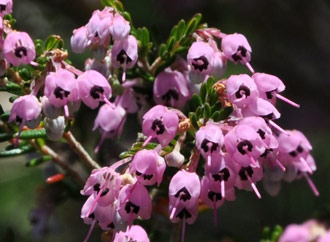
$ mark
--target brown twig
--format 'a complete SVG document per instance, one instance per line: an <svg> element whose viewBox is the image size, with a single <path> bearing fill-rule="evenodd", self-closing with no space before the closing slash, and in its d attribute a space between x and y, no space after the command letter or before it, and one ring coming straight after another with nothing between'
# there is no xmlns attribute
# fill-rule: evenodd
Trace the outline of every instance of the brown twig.
<svg viewBox="0 0 330 242"><path fill-rule="evenodd" d="M162 62L162 58L161 57L157 57L150 67L150 73L153 74L154 74L157 68L161 63Z"/></svg>
<svg viewBox="0 0 330 242"><path fill-rule="evenodd" d="M95 169L100 169L101 167L97 162L93 160L84 148L75 138L71 132L68 132L64 134L63 137L68 143L74 151L90 168Z"/></svg>

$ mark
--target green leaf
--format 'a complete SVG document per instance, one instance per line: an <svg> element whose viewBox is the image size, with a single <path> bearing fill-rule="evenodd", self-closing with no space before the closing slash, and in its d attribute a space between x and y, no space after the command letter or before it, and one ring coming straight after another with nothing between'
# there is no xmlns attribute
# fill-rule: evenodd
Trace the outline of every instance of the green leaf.
<svg viewBox="0 0 330 242"><path fill-rule="evenodd" d="M199 128L197 120L197 117L195 113L191 112L189 114L189 118L193 126L197 131Z"/></svg>
<svg viewBox="0 0 330 242"><path fill-rule="evenodd" d="M232 107L227 107L225 108L220 111L220 117L221 119L219 120L223 120L227 118L228 118L228 116L232 113L233 109Z"/></svg>
<svg viewBox="0 0 330 242"><path fill-rule="evenodd" d="M202 103L205 103L206 99L207 91L206 83L204 82L201 86L200 91L200 95Z"/></svg>
<svg viewBox="0 0 330 242"><path fill-rule="evenodd" d="M15 96L11 96L9 99L9 102L12 103L18 98L20 97L16 95Z"/></svg>
<svg viewBox="0 0 330 242"><path fill-rule="evenodd" d="M47 137L46 132L47 131L43 128L39 129L26 130L21 132L20 139L32 139L41 138L45 138ZM13 136L17 137L18 133L17 133Z"/></svg>
<svg viewBox="0 0 330 242"><path fill-rule="evenodd" d="M215 122L221 121L221 115L220 111L217 111L212 114L211 119Z"/></svg>
<svg viewBox="0 0 330 242"><path fill-rule="evenodd" d="M180 20L177 26L177 30L175 36L177 41L181 40L185 35L186 24L184 19Z"/></svg>
<svg viewBox="0 0 330 242"><path fill-rule="evenodd" d="M222 106L222 104L219 100L216 102L215 103L211 108L211 112L212 114L217 111L221 111L220 110Z"/></svg>
<svg viewBox="0 0 330 242"><path fill-rule="evenodd" d="M117 11L122 12L124 11L124 7L122 3L123 2L117 1L115 1L115 9L116 7Z"/></svg>
<svg viewBox="0 0 330 242"><path fill-rule="evenodd" d="M10 114L10 112L6 112L2 114L1 115L1 120L4 122L8 122Z"/></svg>
<svg viewBox="0 0 330 242"><path fill-rule="evenodd" d="M211 108L209 104L210 103L205 103L204 106L204 110L203 115L204 113L204 118L210 118L211 116Z"/></svg>
<svg viewBox="0 0 330 242"><path fill-rule="evenodd" d="M208 101L211 106L215 104L218 100L218 96L214 89L212 88L211 88L208 93Z"/></svg>
<svg viewBox="0 0 330 242"><path fill-rule="evenodd" d="M30 69L31 68L26 67L22 67L21 69L20 67L18 74L19 72L20 77L24 80L27 81L32 79L32 73Z"/></svg>
<svg viewBox="0 0 330 242"><path fill-rule="evenodd" d="M175 37L173 36L171 36L168 40L166 44L166 48L169 53L173 48L175 41Z"/></svg>
<svg viewBox="0 0 330 242"><path fill-rule="evenodd" d="M206 87L208 92L212 89L213 89L213 86L215 82L216 82L214 76L213 78L212 76L208 78L206 83Z"/></svg>
<svg viewBox="0 0 330 242"><path fill-rule="evenodd" d="M56 49L60 49L63 48L64 44L64 42L62 38L60 36L56 35L51 35L46 39L45 44L46 47L44 48L49 51L50 50Z"/></svg>
<svg viewBox="0 0 330 242"><path fill-rule="evenodd" d="M137 39L141 41L141 43L142 47L146 47L147 45L150 41L150 36L149 32L147 28L143 27L144 28L138 28L137 31Z"/></svg>
<svg viewBox="0 0 330 242"><path fill-rule="evenodd" d="M0 91L4 91L17 95L23 95L24 93L20 85L17 84L13 82L9 81L8 81L5 86L0 87Z"/></svg>
<svg viewBox="0 0 330 242"><path fill-rule="evenodd" d="M13 135L5 133L0 133L0 142L8 141L13 138Z"/></svg>
<svg viewBox="0 0 330 242"><path fill-rule="evenodd" d="M23 146L19 148L15 148L10 150L1 150L0 153L0 158L7 157L11 157L23 154L28 153L34 150L34 148L30 145L29 144L24 146Z"/></svg>
<svg viewBox="0 0 330 242"><path fill-rule="evenodd" d="M195 113L197 117L197 119L198 119L202 118L203 110L203 109L201 106L197 107L196 111L195 112Z"/></svg>
<svg viewBox="0 0 330 242"><path fill-rule="evenodd" d="M274 241L278 241L283 232L283 228L279 225L276 225L271 235L271 240Z"/></svg>
<svg viewBox="0 0 330 242"><path fill-rule="evenodd" d="M174 27L173 25L173 29L172 27L169 37L169 38L172 37L175 39L176 39L178 28L178 27L176 24Z"/></svg>
<svg viewBox="0 0 330 242"><path fill-rule="evenodd" d="M123 152L119 155L120 159L123 159L134 156L135 152L131 151L125 151Z"/></svg>
<svg viewBox="0 0 330 242"><path fill-rule="evenodd" d="M196 14L188 21L187 26L185 32L186 35L190 35L191 34L197 29L202 17L203 16L199 13Z"/></svg>
<svg viewBox="0 0 330 242"><path fill-rule="evenodd" d="M43 163L52 159L51 156L46 155L48 156L44 156L37 158L35 158L29 161L24 165L27 167L34 167L39 165Z"/></svg>
<svg viewBox="0 0 330 242"><path fill-rule="evenodd" d="M39 56L43 54L45 50L45 46L44 42L40 39L36 39L34 42L36 51L36 55Z"/></svg>
<svg viewBox="0 0 330 242"><path fill-rule="evenodd" d="M162 44L160 44L158 51L158 56L163 57L166 50L166 46L163 42Z"/></svg>
<svg viewBox="0 0 330 242"><path fill-rule="evenodd" d="M131 16L128 12L124 11L122 14L122 15L127 21L132 22Z"/></svg>
<svg viewBox="0 0 330 242"><path fill-rule="evenodd" d="M189 104L191 108L192 111L195 111L198 107L202 105L202 101L199 95L195 94L194 94L189 102Z"/></svg>

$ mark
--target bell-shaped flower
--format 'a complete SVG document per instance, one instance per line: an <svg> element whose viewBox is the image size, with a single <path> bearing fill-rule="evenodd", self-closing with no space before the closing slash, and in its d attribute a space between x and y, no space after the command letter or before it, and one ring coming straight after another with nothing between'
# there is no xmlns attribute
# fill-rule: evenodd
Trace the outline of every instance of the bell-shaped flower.
<svg viewBox="0 0 330 242"><path fill-rule="evenodd" d="M243 166L249 166L251 165L255 167L260 167L258 159L265 151L265 146L260 136L254 129L247 125L243 124L239 124L226 134L224 139L224 143L228 154L231 159L235 162Z"/></svg>
<svg viewBox="0 0 330 242"><path fill-rule="evenodd" d="M139 109L136 101L134 89L133 91L133 88L128 87L130 88L125 88L124 92L119 96L116 97L116 99L115 103L118 105L119 105L125 109L127 113L136 113L138 110ZM125 82L126 83L129 81Z"/></svg>
<svg viewBox="0 0 330 242"><path fill-rule="evenodd" d="M1 18L5 15L11 14L12 12L13 4L13 0L0 0L0 16Z"/></svg>
<svg viewBox="0 0 330 242"><path fill-rule="evenodd" d="M55 119L51 119L46 117L44 120L44 126L46 130L46 134L48 139L54 141L59 141L62 137L64 132L65 126L65 118L62 116L60 116Z"/></svg>
<svg viewBox="0 0 330 242"><path fill-rule="evenodd" d="M296 241L303 242L310 242L309 236L310 238L310 232L309 228L299 225L295 224L291 224L284 230L280 238L279 237L279 242L298 242Z"/></svg>
<svg viewBox="0 0 330 242"><path fill-rule="evenodd" d="M15 66L18 66L24 64L29 64L35 59L36 53L34 44L31 38L28 34L24 32L13 31L9 33L4 41L4 44L3 49L6 60L10 63Z"/></svg>
<svg viewBox="0 0 330 242"><path fill-rule="evenodd" d="M263 170L261 167L243 166L239 164L234 164L237 173L237 177L235 185L238 189L245 189L252 188L258 198L261 199L261 195L256 186L256 182L260 181L263 177Z"/></svg>
<svg viewBox="0 0 330 242"><path fill-rule="evenodd" d="M42 96L41 98L42 108L43 113L47 118L51 119L55 119L60 116L63 115L64 115L63 109L53 106L49 101L49 100L46 96Z"/></svg>
<svg viewBox="0 0 330 242"><path fill-rule="evenodd" d="M53 106L58 107L64 107L65 115L67 117L69 116L68 105L69 102L75 102L79 101L79 92L77 82L75 78L74 74L67 70L63 69L60 69L55 72L52 72L48 74L45 80L45 86L44 93L46 97L48 97L49 101Z"/></svg>
<svg viewBox="0 0 330 242"><path fill-rule="evenodd" d="M22 126L23 124L28 126L30 128L35 128L39 125L41 118L41 105L37 98L35 96L31 95L23 95L25 96L21 96L15 100L11 109L9 118L9 122L15 122L19 125Z"/></svg>
<svg viewBox="0 0 330 242"><path fill-rule="evenodd" d="M178 71L173 71L168 67L166 70L158 74L155 80L153 88L154 99L157 104L160 104L170 106L177 108L182 108L190 97L191 95L189 88L188 81L182 73Z"/></svg>
<svg viewBox="0 0 330 242"><path fill-rule="evenodd" d="M218 155L224 143L224 138L220 125L213 123L208 123L208 124L200 128L196 133L195 139L196 141L196 146L199 151L207 162L207 167L210 167L215 159L218 159Z"/></svg>
<svg viewBox="0 0 330 242"><path fill-rule="evenodd" d="M197 202L191 207L187 207L186 204L178 204L175 210L173 210L174 206L173 202L169 204L169 211L174 211L173 215L170 219L172 223L177 223L181 221L183 222L182 231L183 235L185 232L185 223L192 224L194 223L197 217L198 213L198 204Z"/></svg>
<svg viewBox="0 0 330 242"><path fill-rule="evenodd" d="M276 104L276 98L278 98L288 103L293 106L298 107L299 107L299 105L279 94L280 92L284 91L285 87L285 86L281 80L277 77L276 76L264 73L254 73L252 77L256 84L258 88L259 92L259 97L260 97L270 102L274 105Z"/></svg>
<svg viewBox="0 0 330 242"><path fill-rule="evenodd" d="M215 210L223 204L225 199L221 191L221 188L218 183L213 181L206 176L203 176L202 180L201 181L201 192L200 197L203 202L209 207Z"/></svg>
<svg viewBox="0 0 330 242"><path fill-rule="evenodd" d="M119 213L121 217L131 225L134 219L136 219L139 215L143 219L148 219L151 217L152 203L150 196L147 189L141 183L137 182L138 183L125 185L120 191L119 196Z"/></svg>
<svg viewBox="0 0 330 242"><path fill-rule="evenodd" d="M248 63L250 61L251 57L251 51L252 53L251 47L248 42L245 36L241 34L237 33L233 33L235 34L230 34L225 36L222 38L221 47L222 50L227 59L236 63L244 64L244 65Z"/></svg>
<svg viewBox="0 0 330 242"><path fill-rule="evenodd" d="M257 87L255 83L251 77L246 74L241 74L239 75L231 75L226 81L226 87L228 99L231 103L235 104L238 108L244 108L248 106L256 100L259 94L258 91Z"/></svg>
<svg viewBox="0 0 330 242"><path fill-rule="evenodd" d="M74 30L73 33L73 34L70 40L72 51L75 53L83 53L86 49L88 45L88 32L86 27L84 26Z"/></svg>
<svg viewBox="0 0 330 242"><path fill-rule="evenodd" d="M136 241L137 242L148 242L150 241L146 232L141 226L137 225L131 225L133 226L129 226L125 232L121 231L115 234L113 242Z"/></svg>
<svg viewBox="0 0 330 242"><path fill-rule="evenodd" d="M214 52L213 48L209 45L211 44L201 41L195 41L190 47L188 51L187 58L188 65L190 66L189 77L192 82L196 84L201 82L204 81L205 77L210 74L212 70L212 66L211 63Z"/></svg>
<svg viewBox="0 0 330 242"><path fill-rule="evenodd" d="M148 136L148 137L144 144L145 145L153 138L157 138L160 144L164 147L169 144L176 134L178 127L179 123L179 119L176 113L170 110L166 107L161 105L157 105L150 109L143 117L142 127L142 131L144 135Z"/></svg>
<svg viewBox="0 0 330 242"><path fill-rule="evenodd" d="M112 20L112 24L110 25L109 30L111 35L114 40L121 40L127 37L130 31L130 25L128 21L118 13L115 13L115 14Z"/></svg>
<svg viewBox="0 0 330 242"><path fill-rule="evenodd" d="M88 70L79 76L77 79L78 84L79 88L79 95L82 101L89 107L93 109L97 108L98 107L100 102L102 101L109 102L108 100L111 96L112 91L109 83L103 75L96 71L92 70Z"/></svg>
<svg viewBox="0 0 330 242"><path fill-rule="evenodd" d="M108 206L113 203L118 196L121 183L121 179L119 174L109 167L105 167L93 170L84 187L81 191L81 195L91 195L95 198L95 202L94 207L97 204L101 206Z"/></svg>
<svg viewBox="0 0 330 242"><path fill-rule="evenodd" d="M123 66L125 70L125 68L132 68L135 64L137 62L138 56L138 47L136 38L132 35L128 35L127 37L121 40L115 41L113 46L111 55L112 59L112 64L114 68L119 68Z"/></svg>
<svg viewBox="0 0 330 242"><path fill-rule="evenodd" d="M209 74L217 79L222 78L225 73L227 65L227 61L224 55L221 51L215 51L213 55L210 63L212 70L213 71Z"/></svg>
<svg viewBox="0 0 330 242"><path fill-rule="evenodd" d="M113 15L111 12L113 8L105 8L105 9L101 11L99 10L95 10L92 15L92 16L86 26L88 33L88 38L92 43L96 43L101 45L105 45L109 42L110 38L109 39L110 34L109 29L112 23Z"/></svg>
<svg viewBox="0 0 330 242"><path fill-rule="evenodd" d="M162 157L154 150L148 150L144 149L139 151L135 154L133 159L131 163L130 164L130 171L131 173L135 173L137 180L144 185L153 185L157 182L158 186L159 186L162 180L164 172L165 172L166 165L163 157Z"/></svg>

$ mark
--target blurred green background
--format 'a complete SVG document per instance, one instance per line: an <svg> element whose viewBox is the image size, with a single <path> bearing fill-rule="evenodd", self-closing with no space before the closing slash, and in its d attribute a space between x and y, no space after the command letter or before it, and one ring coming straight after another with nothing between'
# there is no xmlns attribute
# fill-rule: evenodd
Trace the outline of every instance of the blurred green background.
<svg viewBox="0 0 330 242"><path fill-rule="evenodd" d="M228 33L239 32L245 34L253 49L251 65L258 71L276 75L282 79L286 85L285 96L301 104L301 108L297 109L278 101L278 108L283 116L277 123L287 129L297 129L303 131L313 145L313 155L319 168L312 178L322 195L315 197L304 179L288 184L284 182L279 196L271 197L265 191L261 183L257 184L263 195L263 200L258 200L252 192L238 191L236 202L226 203L218 211L218 225L214 226L211 210L199 215L194 225L187 227L186 241L226 241L225 236L233 237L235 241L258 241L263 226L286 225L290 223L300 223L310 218L318 216L330 220L330 194L329 190L330 180L329 126L330 120L329 105L330 99L330 2L325 0L293 0L289 1L277 0L179 0L123 0L126 10L131 13L134 24L138 27L146 26L152 31L154 40L159 43L166 39L172 26L182 18L187 19L197 12L203 13L203 21ZM49 165L38 168L24 168L26 158L20 158L0 161L0 241L42 241L46 242L65 241L83 241L89 227L80 220L80 210L85 198L79 196L75 199L64 199L68 195L63 193L60 185L45 186L45 178L54 172L54 167ZM72 30L87 23L92 11L101 6L97 0L15 0L14 5L14 16L17 20L16 29L31 33L32 37L44 39L50 34L59 34L65 39L66 45L70 52L69 41ZM156 218L156 222L160 224L162 233L154 236L153 241L169 241L169 236L176 228L163 222L161 218ZM45 221L49 218L48 228L33 228L29 220L36 214ZM84 130L91 130L93 118L87 119L83 111L79 114L84 120L77 123ZM76 66L81 67L88 53L81 55L72 54L70 58ZM119 154L121 146L107 142L115 152L112 157ZM100 241L100 230L96 229L90 241ZM136 124L134 118L130 118L126 127L130 128ZM86 134L82 133L78 139L85 141ZM237 71L243 70L231 66ZM30 211L39 207L39 210ZM46 236L40 237L44 232Z"/></svg>

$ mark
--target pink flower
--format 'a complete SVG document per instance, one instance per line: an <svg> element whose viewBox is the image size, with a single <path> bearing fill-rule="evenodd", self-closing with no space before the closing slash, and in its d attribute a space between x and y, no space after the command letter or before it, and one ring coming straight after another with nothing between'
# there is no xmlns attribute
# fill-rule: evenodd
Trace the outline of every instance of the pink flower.
<svg viewBox="0 0 330 242"><path fill-rule="evenodd" d="M188 51L187 60L188 64L191 66L192 70L198 72L202 73L206 75L210 74L212 70L212 66L210 64L214 51L211 46L207 43L201 41L197 41L192 44Z"/></svg>
<svg viewBox="0 0 330 242"><path fill-rule="evenodd" d="M88 39L93 43L97 43L102 45L106 45L109 41L110 31L109 33L109 28L111 25L113 16L111 12L114 9L110 8L105 8L104 10L100 11L98 10L94 11L92 16L86 26L86 27L88 31Z"/></svg>
<svg viewBox="0 0 330 242"><path fill-rule="evenodd" d="M138 242L148 242L150 241L147 234L143 228L141 226L137 225L133 225L129 227L128 227L126 231L125 232L121 231L115 234L115 236L113 242L135 241Z"/></svg>
<svg viewBox="0 0 330 242"><path fill-rule="evenodd" d="M131 173L135 173L137 180L143 184L144 185L153 185L157 182L158 186L159 186L162 180L164 172L165 172L166 165L164 159L154 150L148 150L144 149L139 151L135 154L133 159L130 165L130 171Z"/></svg>
<svg viewBox="0 0 330 242"><path fill-rule="evenodd" d="M110 33L114 40L121 40L127 37L130 31L130 25L128 21L123 18L120 14L116 13L113 18L112 23L112 24L109 29Z"/></svg>
<svg viewBox="0 0 330 242"><path fill-rule="evenodd" d="M152 202L149 194L147 189L143 185L139 183L132 184L134 185L129 184L124 186L121 190L119 196L119 213L122 218L130 224L132 224L133 220L139 216L143 219L149 219L151 215L152 206Z"/></svg>
<svg viewBox="0 0 330 242"><path fill-rule="evenodd" d="M21 96L15 100L12 107L10 111L9 122L15 122L20 126L19 128L19 132L16 145L18 144L18 140L23 127L23 125L25 125L32 129L35 129L39 124L41 120L41 105L36 97L32 95L24 95L26 96Z"/></svg>
<svg viewBox="0 0 330 242"><path fill-rule="evenodd" d="M236 33L228 35L227 35L223 37L221 45L221 48L223 52L227 59L236 63L245 64L249 62L251 58L251 53L252 51L250 46L246 38L241 34Z"/></svg>
<svg viewBox="0 0 330 242"><path fill-rule="evenodd" d="M127 37L121 40L115 41L115 42L112 48L112 56L111 54L112 59L112 63L113 67L118 68L122 66L126 67L127 68L132 68L135 64L138 58L138 48L137 41L135 37L131 35L128 35Z"/></svg>
<svg viewBox="0 0 330 242"><path fill-rule="evenodd" d="M284 230L284 231L280 238L279 237L279 242L309 242L309 232L308 228L305 227L300 225L294 224L290 225Z"/></svg>
<svg viewBox="0 0 330 242"><path fill-rule="evenodd" d="M239 75L231 75L226 81L226 86L227 94L229 101L236 105L239 108L243 108L248 106L257 99L258 95L259 95L257 87L255 83L251 77L246 74L241 74Z"/></svg>
<svg viewBox="0 0 330 242"><path fill-rule="evenodd" d="M222 193L221 192L221 188L218 183L213 181L206 176L204 176L201 181L201 199L205 204L211 208L215 209L221 206L224 202L224 198Z"/></svg>
<svg viewBox="0 0 330 242"><path fill-rule="evenodd" d="M178 116L175 112L170 110L166 107L161 105L157 105L150 109L143 117L142 127L142 131L144 135L148 136L148 138L143 145L145 145L149 142L151 138L157 138L161 145L164 147L169 144L176 134L178 128L179 120Z"/></svg>
<svg viewBox="0 0 330 242"><path fill-rule="evenodd" d="M87 37L88 33L87 28L84 26L74 30L73 33L73 34L70 40L72 51L76 53L83 53L86 49L88 45L88 41Z"/></svg>
<svg viewBox="0 0 330 242"><path fill-rule="evenodd" d="M22 64L29 64L34 60L36 55L34 43L30 37L27 33L23 32L21 32L13 31L9 33L4 41L4 45L3 49L6 60L15 66L18 66Z"/></svg>
<svg viewBox="0 0 330 242"><path fill-rule="evenodd" d="M119 174L109 167L105 167L93 170L84 187L80 194L89 196L93 195L96 203L101 206L108 206L113 203L118 196L121 183L121 179Z"/></svg>
<svg viewBox="0 0 330 242"><path fill-rule="evenodd" d="M112 91L109 83L103 75L96 71L92 70L88 70L78 77L77 82L78 82L79 90L79 95L82 101L89 107L93 109L97 108L100 102L103 101L108 100L111 96L111 91Z"/></svg>
<svg viewBox="0 0 330 242"><path fill-rule="evenodd" d="M154 99L157 104L167 105L178 108L182 108L190 97L191 95L189 90L188 81L182 73L178 71L173 71L168 67L166 70L158 74L155 80L153 88Z"/></svg>
<svg viewBox="0 0 330 242"><path fill-rule="evenodd" d="M3 17L5 15L11 14L12 12L13 5L13 1L11 0L0 0L0 17Z"/></svg>

